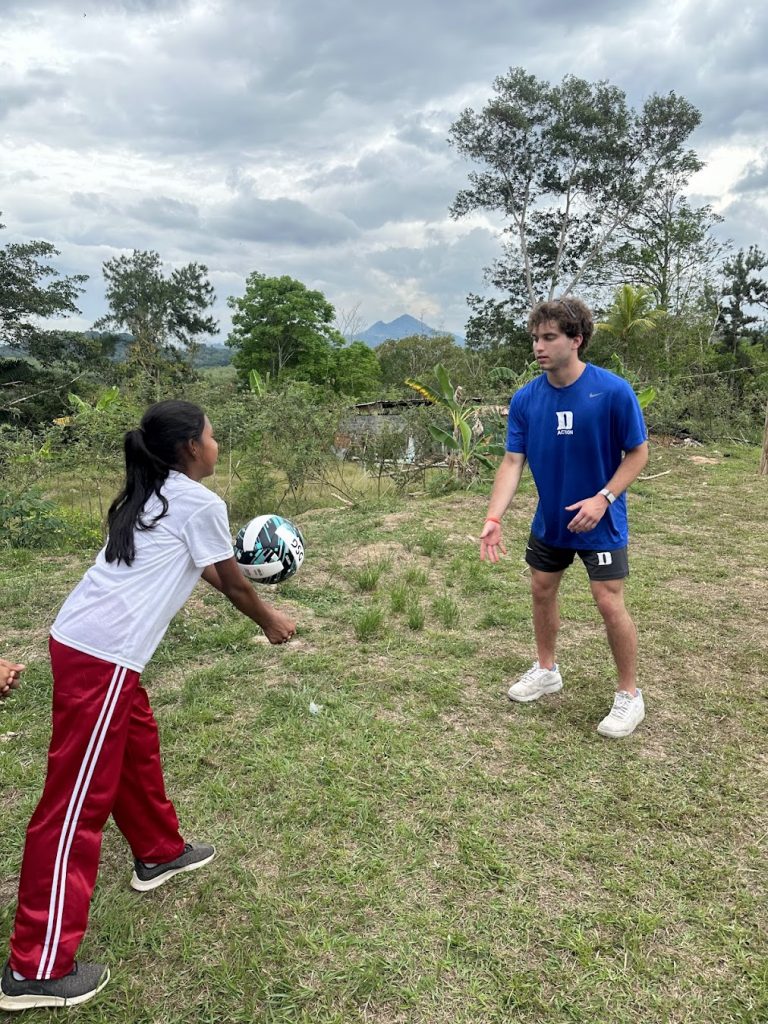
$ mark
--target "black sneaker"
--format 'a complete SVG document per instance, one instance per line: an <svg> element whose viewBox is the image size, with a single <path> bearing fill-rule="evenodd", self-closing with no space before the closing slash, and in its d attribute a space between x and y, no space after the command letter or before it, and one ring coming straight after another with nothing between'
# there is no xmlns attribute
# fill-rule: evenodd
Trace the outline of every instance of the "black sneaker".
<svg viewBox="0 0 768 1024"><path fill-rule="evenodd" d="M104 965L81 963L75 962L73 969L69 974L61 978L40 980L30 979L19 981L14 978L10 965L6 963L0 982L0 1009L11 1011L49 1007L54 1008L69 1007L86 1002L98 993L106 985L110 978L109 969Z"/></svg>
<svg viewBox="0 0 768 1024"><path fill-rule="evenodd" d="M175 860L165 863L149 865L139 860L134 860L134 871L130 884L135 890L144 892L159 887L176 874L195 870L207 864L214 858L216 851L213 845L197 843L186 843L183 853Z"/></svg>

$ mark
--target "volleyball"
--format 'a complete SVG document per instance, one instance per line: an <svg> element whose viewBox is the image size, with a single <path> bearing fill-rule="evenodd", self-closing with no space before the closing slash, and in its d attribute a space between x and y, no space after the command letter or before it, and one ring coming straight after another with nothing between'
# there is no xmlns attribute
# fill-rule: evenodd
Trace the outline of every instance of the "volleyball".
<svg viewBox="0 0 768 1024"><path fill-rule="evenodd" d="M305 552L304 539L298 527L289 520L278 515L262 515L253 519L240 529L235 539L234 555L243 574L252 581L265 584L277 584L293 576L303 563Z"/></svg>

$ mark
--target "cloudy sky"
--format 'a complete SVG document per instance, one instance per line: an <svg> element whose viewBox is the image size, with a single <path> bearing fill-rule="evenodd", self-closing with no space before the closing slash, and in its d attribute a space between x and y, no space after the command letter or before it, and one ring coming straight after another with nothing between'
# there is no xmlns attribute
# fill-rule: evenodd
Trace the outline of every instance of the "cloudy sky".
<svg viewBox="0 0 768 1024"><path fill-rule="evenodd" d="M86 328L104 311L102 263L133 248L157 250L169 267L195 260L207 264L216 292L223 339L229 326L226 296L242 294L247 273L288 274L323 292L342 313L358 307L363 326L407 312L438 328L464 333L467 292L482 290L482 269L499 253L498 227L482 218L452 221L447 210L470 169L446 143L448 127L465 106L482 107L495 77L518 65L553 83L569 73L618 85L636 107L652 92L676 91L699 107L703 120L691 143L708 165L691 183L695 202L711 202L724 217L723 234L741 245L768 243L768 3L749 0L738 8L723 0L425 0L0 0L0 208L5 226L0 242L47 239L61 251L58 269L92 275L73 328Z"/></svg>

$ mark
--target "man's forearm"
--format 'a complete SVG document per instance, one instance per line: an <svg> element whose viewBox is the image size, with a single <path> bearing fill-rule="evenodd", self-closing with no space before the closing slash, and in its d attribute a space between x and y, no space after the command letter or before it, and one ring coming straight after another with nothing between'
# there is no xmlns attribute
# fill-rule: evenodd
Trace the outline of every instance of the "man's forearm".
<svg viewBox="0 0 768 1024"><path fill-rule="evenodd" d="M518 487L525 463L525 456L519 455L509 458L514 453L507 453L497 472L489 502L488 511L488 516L501 520L502 516L511 503Z"/></svg>
<svg viewBox="0 0 768 1024"><path fill-rule="evenodd" d="M648 463L648 445L645 441L643 444L627 452L621 463L611 478L605 485L606 489L617 497L629 488Z"/></svg>

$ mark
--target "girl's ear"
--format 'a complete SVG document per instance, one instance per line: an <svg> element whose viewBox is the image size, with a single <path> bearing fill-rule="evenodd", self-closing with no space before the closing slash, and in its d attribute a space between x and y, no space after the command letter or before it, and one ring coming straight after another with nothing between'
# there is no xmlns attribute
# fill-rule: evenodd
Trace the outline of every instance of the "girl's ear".
<svg viewBox="0 0 768 1024"><path fill-rule="evenodd" d="M194 440L189 440L185 441L178 447L179 461L180 465L186 465L191 461L195 460L197 453L197 449Z"/></svg>

